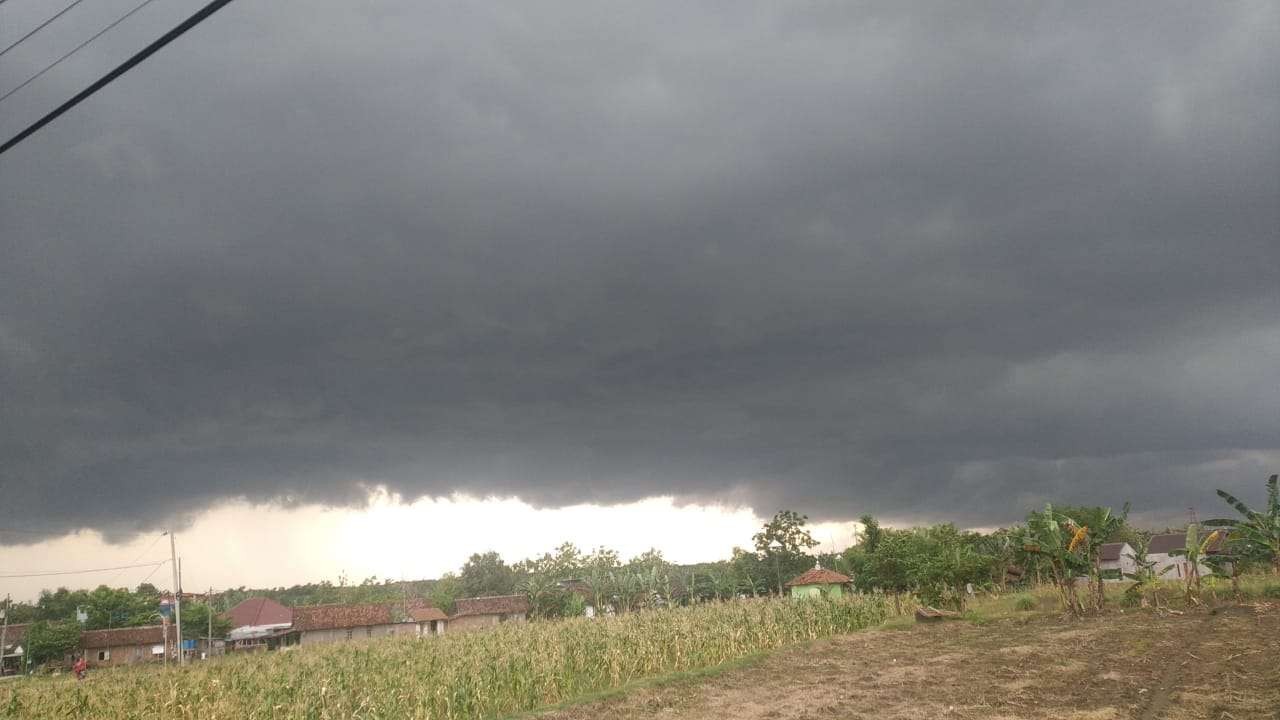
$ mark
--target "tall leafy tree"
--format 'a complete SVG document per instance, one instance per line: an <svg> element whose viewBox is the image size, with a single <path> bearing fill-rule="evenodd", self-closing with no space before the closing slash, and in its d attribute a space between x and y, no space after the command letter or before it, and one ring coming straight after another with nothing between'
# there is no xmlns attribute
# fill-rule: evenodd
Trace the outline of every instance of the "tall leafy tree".
<svg viewBox="0 0 1280 720"><path fill-rule="evenodd" d="M452 613L455 608L456 600L464 595L461 583L457 576L452 573L447 573L434 583L429 593L429 597L433 605L446 613Z"/></svg>
<svg viewBox="0 0 1280 720"><path fill-rule="evenodd" d="M518 573L524 575L538 574L547 576L555 580L573 579L581 572L583 565L583 554L572 542L564 542L553 551L534 558L529 558L516 564L515 568Z"/></svg>
<svg viewBox="0 0 1280 720"><path fill-rule="evenodd" d="M515 571L507 565L496 551L472 554L461 570L460 579L462 592L468 597L474 597L511 594L515 590L517 579Z"/></svg>
<svg viewBox="0 0 1280 720"><path fill-rule="evenodd" d="M880 540L883 536L883 531L880 526L878 520L870 514L865 514L860 517L860 522L863 527L860 533L858 545L866 552L875 552Z"/></svg>
<svg viewBox="0 0 1280 720"><path fill-rule="evenodd" d="M819 544L806 529L808 517L787 509L776 513L753 538L755 549L767 566L772 569L778 593L782 594L785 581L813 566L814 560L808 551Z"/></svg>
<svg viewBox="0 0 1280 720"><path fill-rule="evenodd" d="M206 604L197 602L183 602L182 609L182 633L184 639L198 639L207 637L211 629L213 638L224 638L231 628L231 621L219 615Z"/></svg>
<svg viewBox="0 0 1280 720"><path fill-rule="evenodd" d="M36 666L48 663L61 663L66 655L75 651L79 646L81 628L77 621L72 620L55 622L37 621L27 629L25 661Z"/></svg>
<svg viewBox="0 0 1280 720"><path fill-rule="evenodd" d="M769 592L770 578L773 574L758 554L739 547L733 547L731 556L730 565L732 578L736 586L736 590L754 597Z"/></svg>

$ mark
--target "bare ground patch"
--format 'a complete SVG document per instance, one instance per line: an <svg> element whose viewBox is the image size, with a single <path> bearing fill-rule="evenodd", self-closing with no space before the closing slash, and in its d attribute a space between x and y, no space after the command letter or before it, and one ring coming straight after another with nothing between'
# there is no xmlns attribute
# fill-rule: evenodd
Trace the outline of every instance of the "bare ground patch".
<svg viewBox="0 0 1280 720"><path fill-rule="evenodd" d="M611 699L547 713L543 720L638 720L656 718L774 720L952 718L1118 720L1186 720L1197 717L1218 720L1280 720L1280 607L1264 606L1164 617L1138 611L1077 620L1002 621L982 626L959 622L917 627L910 632L877 631L854 634L776 653L757 665L696 682L675 682L637 689Z"/></svg>

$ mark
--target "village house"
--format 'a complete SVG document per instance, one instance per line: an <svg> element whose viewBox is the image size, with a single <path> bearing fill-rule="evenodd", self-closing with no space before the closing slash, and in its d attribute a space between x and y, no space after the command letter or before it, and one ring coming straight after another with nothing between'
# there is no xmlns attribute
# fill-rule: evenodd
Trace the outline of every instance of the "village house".
<svg viewBox="0 0 1280 720"><path fill-rule="evenodd" d="M23 657L25 652L24 643L29 624L9 624L3 631L3 641L0 645L0 676L16 674L21 673Z"/></svg>
<svg viewBox="0 0 1280 720"><path fill-rule="evenodd" d="M162 625L84 631L81 635L79 647L90 667L106 667L164 660L167 648L169 655L176 657L177 639L175 629L170 627L167 634L168 642L166 647L166 628ZM72 659L67 657L68 665Z"/></svg>
<svg viewBox="0 0 1280 720"><path fill-rule="evenodd" d="M449 619L449 628L451 632L460 632L491 627L507 622L525 622L529 608L526 595L506 595L458 599L455 603L455 611Z"/></svg>
<svg viewBox="0 0 1280 720"><path fill-rule="evenodd" d="M1136 564L1133 559L1134 548L1125 542L1103 544L1099 551L1099 566L1101 575L1104 581L1120 581L1136 571Z"/></svg>
<svg viewBox="0 0 1280 720"><path fill-rule="evenodd" d="M597 613L596 602L596 595L588 582L578 579L557 580L556 587L579 597L583 603L583 616L590 618L595 617ZM605 602L599 612L607 615L614 613L611 603Z"/></svg>
<svg viewBox="0 0 1280 720"><path fill-rule="evenodd" d="M818 566L805 572L785 584L790 590L791 598L812 598L823 597L838 598L843 596L848 590L848 586L852 581L850 577Z"/></svg>
<svg viewBox="0 0 1280 720"><path fill-rule="evenodd" d="M443 634L442 623L448 618L442 612L419 601L412 603L378 603L347 605L338 604L294 607L292 632L296 633L299 644L305 645L400 635L419 637L429 634Z"/></svg>
<svg viewBox="0 0 1280 720"><path fill-rule="evenodd" d="M410 606L409 615L418 626L418 637L426 637L444 635L449 618L442 610L433 606Z"/></svg>
<svg viewBox="0 0 1280 720"><path fill-rule="evenodd" d="M1185 556L1171 554L1186 547L1186 533L1169 533L1151 536L1148 547L1147 560L1155 562L1154 570L1161 579L1170 580L1184 579L1189 575L1190 564ZM1222 538L1208 548L1207 553L1211 555L1220 553L1224 545ZM1200 577L1210 576L1212 569L1201 561L1198 568Z"/></svg>
<svg viewBox="0 0 1280 720"><path fill-rule="evenodd" d="M257 597L244 600L222 615L232 623L227 637L228 649L237 652L245 652L273 650L296 643L297 635L292 631L293 619L293 610L267 597Z"/></svg>

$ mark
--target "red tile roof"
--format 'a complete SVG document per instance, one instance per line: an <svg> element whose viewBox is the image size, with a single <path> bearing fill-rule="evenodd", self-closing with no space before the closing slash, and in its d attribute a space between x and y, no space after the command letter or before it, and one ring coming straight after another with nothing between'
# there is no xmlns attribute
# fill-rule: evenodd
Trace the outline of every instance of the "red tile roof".
<svg viewBox="0 0 1280 720"><path fill-rule="evenodd" d="M455 604L454 617L499 614L523 614L529 611L528 598L524 595L508 595L458 599Z"/></svg>
<svg viewBox="0 0 1280 720"><path fill-rule="evenodd" d="M427 610L428 606L421 601L413 601L406 606L399 602L345 605L337 604L310 606L301 606L293 608L293 629L303 631L360 627L393 624L418 621L413 617L413 613Z"/></svg>
<svg viewBox="0 0 1280 720"><path fill-rule="evenodd" d="M238 627L283 624L287 624L293 622L293 610L269 598L263 597L245 599L223 615L231 621L233 629Z"/></svg>
<svg viewBox="0 0 1280 720"><path fill-rule="evenodd" d="M84 649L105 648L120 646L143 645L159 645L164 643L164 625L159 625L86 631L81 633L80 642L80 647ZM171 628L169 633L171 643L176 637L176 630Z"/></svg>
<svg viewBox="0 0 1280 720"><path fill-rule="evenodd" d="M410 617L416 622L424 622L444 620L448 620L448 615L438 608L432 607L424 607L422 608L412 608L409 613Z"/></svg>
<svg viewBox="0 0 1280 720"><path fill-rule="evenodd" d="M840 573L821 568L816 568L809 570L785 584L786 587L808 585L837 584L843 584L851 582L851 578Z"/></svg>

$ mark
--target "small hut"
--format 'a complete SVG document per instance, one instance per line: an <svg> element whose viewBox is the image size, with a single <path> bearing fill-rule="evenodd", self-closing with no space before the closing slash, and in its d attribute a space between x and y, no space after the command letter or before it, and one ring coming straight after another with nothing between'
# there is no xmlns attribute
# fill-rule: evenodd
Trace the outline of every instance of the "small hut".
<svg viewBox="0 0 1280 720"><path fill-rule="evenodd" d="M841 597L848 591L851 578L845 575L817 566L795 578L785 584L790 590L792 598Z"/></svg>

